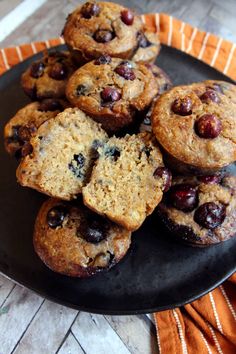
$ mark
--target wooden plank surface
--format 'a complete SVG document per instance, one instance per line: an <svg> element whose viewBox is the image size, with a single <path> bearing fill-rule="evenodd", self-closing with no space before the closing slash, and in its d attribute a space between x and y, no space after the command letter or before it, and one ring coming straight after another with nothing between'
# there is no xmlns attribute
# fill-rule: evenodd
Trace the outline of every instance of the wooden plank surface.
<svg viewBox="0 0 236 354"><path fill-rule="evenodd" d="M53 303L46 300L0 275L0 354L20 353L27 354L83 354L124 353L143 354L157 354L157 349L154 324L152 316L106 316L83 313ZM236 0L207 0L194 0L190 1L182 0L142 0L120 0L119 3L133 8L140 12L166 12L207 31L212 32L236 42L236 28L235 24ZM60 34L66 17L82 0L48 0L36 11L19 26L0 42L0 48L28 42L56 37ZM18 6L24 1L22 0L0 0L0 22ZM23 12L20 16L24 16Z"/></svg>

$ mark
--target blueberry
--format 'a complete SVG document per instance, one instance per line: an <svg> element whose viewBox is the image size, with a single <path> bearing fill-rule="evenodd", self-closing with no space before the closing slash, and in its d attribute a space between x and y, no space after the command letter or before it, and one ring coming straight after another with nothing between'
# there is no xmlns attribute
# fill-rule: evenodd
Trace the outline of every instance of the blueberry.
<svg viewBox="0 0 236 354"><path fill-rule="evenodd" d="M82 84L78 85L76 88L76 93L75 91L76 96L83 96L85 95L87 90L87 86Z"/></svg>
<svg viewBox="0 0 236 354"><path fill-rule="evenodd" d="M50 77L55 80L62 80L66 79L66 78L68 74L68 70L65 64L58 62L54 64L49 72L49 77Z"/></svg>
<svg viewBox="0 0 236 354"><path fill-rule="evenodd" d="M82 14L84 18L89 19L94 16L97 16L100 12L100 6L98 4L90 2L87 2L82 6L81 10L81 14Z"/></svg>
<svg viewBox="0 0 236 354"><path fill-rule="evenodd" d="M120 151L117 147L114 146L106 148L105 152L105 156L111 157L114 161L117 161L120 156Z"/></svg>
<svg viewBox="0 0 236 354"><path fill-rule="evenodd" d="M193 186L188 184L180 184L172 186L168 193L167 198L167 199L170 204L170 205L179 210L186 211L184 212L189 212L193 210L197 207L198 201L198 195L196 187Z"/></svg>
<svg viewBox="0 0 236 354"><path fill-rule="evenodd" d="M106 30L97 30L94 35L94 38L96 42L101 43L106 43L110 41L114 38L114 33L110 32L112 31Z"/></svg>
<svg viewBox="0 0 236 354"><path fill-rule="evenodd" d="M104 102L114 102L120 100L121 96L120 92L116 89L108 86L109 87L105 87L101 93L101 97Z"/></svg>
<svg viewBox="0 0 236 354"><path fill-rule="evenodd" d="M84 176L84 171L82 171L83 168L85 164L86 158L82 155L84 154L78 153L80 154L74 154L73 159L68 165L69 168L75 176L75 177L79 178L83 178Z"/></svg>
<svg viewBox="0 0 236 354"><path fill-rule="evenodd" d="M183 98L177 98L173 103L171 107L172 111L176 114L183 116L191 115L192 113L192 101L189 97L185 97Z"/></svg>
<svg viewBox="0 0 236 354"><path fill-rule="evenodd" d="M206 176L199 176L197 177L200 182L207 184L216 184L220 183L221 179L221 177L217 175L210 175Z"/></svg>
<svg viewBox="0 0 236 354"><path fill-rule="evenodd" d="M32 64L30 70L30 76L37 79L38 78L42 76L43 75L45 66L44 63L40 62L36 62Z"/></svg>
<svg viewBox="0 0 236 354"><path fill-rule="evenodd" d="M133 24L134 18L134 14L129 10L122 10L121 13L121 18L122 22L129 26Z"/></svg>
<svg viewBox="0 0 236 354"><path fill-rule="evenodd" d="M172 175L170 170L164 167L158 167L154 172L153 177L154 175L154 179L155 178L159 177L163 179L164 185L163 192L167 192L170 189L172 180Z"/></svg>
<svg viewBox="0 0 236 354"><path fill-rule="evenodd" d="M94 61L94 64L97 65L102 65L111 63L111 59L112 60L110 56L108 55L103 55L101 56Z"/></svg>
<svg viewBox="0 0 236 354"><path fill-rule="evenodd" d="M139 47L144 48L149 47L151 45L153 44L147 39L147 38L144 34L143 32L138 32L137 37Z"/></svg>
<svg viewBox="0 0 236 354"><path fill-rule="evenodd" d="M110 227L108 222L103 218L102 217L95 214L90 214L86 219L82 220L80 225L78 229L78 236L82 235L83 238L88 242L94 243L95 244L100 242L105 239L108 235L108 232Z"/></svg>
<svg viewBox="0 0 236 354"><path fill-rule="evenodd" d="M211 101L215 103L220 103L221 100L220 99L217 93L213 90L208 89L208 90L203 93L200 97L200 98L203 103L207 103Z"/></svg>
<svg viewBox="0 0 236 354"><path fill-rule="evenodd" d="M50 228L56 228L60 226L62 226L62 224L68 212L66 208L63 206L61 204L50 209L47 214L47 222Z"/></svg>
<svg viewBox="0 0 236 354"><path fill-rule="evenodd" d="M195 126L195 130L197 135L202 138L209 139L213 139L217 137L221 132L222 128L222 124L220 120L213 114L205 114L202 116L196 121Z"/></svg>
<svg viewBox="0 0 236 354"><path fill-rule="evenodd" d="M194 215L194 221L197 223L201 226L207 229L214 229L218 227L218 226L222 224L226 216L226 207L222 204L217 204L213 202L203 203L195 212Z"/></svg>
<svg viewBox="0 0 236 354"><path fill-rule="evenodd" d="M115 68L115 72L122 77L127 80L129 80L133 81L136 77L136 76L129 62L123 62Z"/></svg>

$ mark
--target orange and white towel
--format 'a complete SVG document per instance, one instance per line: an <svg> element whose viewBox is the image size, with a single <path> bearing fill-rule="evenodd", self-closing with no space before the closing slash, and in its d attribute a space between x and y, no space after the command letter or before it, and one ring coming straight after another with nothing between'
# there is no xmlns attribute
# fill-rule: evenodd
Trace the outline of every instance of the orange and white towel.
<svg viewBox="0 0 236 354"><path fill-rule="evenodd" d="M156 324L157 336L157 341L160 354L232 354L236 353L236 273L231 278L218 288L196 301L183 307L154 314ZM204 62L222 72L234 80L236 80L236 45L212 34L204 32L166 14L150 14L142 16L143 20L153 32L159 33L161 43L174 47ZM43 42L38 42L0 50L0 74L4 73L8 69L36 53L45 49L64 43L63 38L59 38L50 40Z"/></svg>

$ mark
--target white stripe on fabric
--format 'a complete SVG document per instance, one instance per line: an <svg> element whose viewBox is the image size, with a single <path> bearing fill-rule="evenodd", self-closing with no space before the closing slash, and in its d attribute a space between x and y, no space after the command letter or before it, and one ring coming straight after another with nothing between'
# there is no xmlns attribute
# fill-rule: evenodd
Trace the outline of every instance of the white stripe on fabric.
<svg viewBox="0 0 236 354"><path fill-rule="evenodd" d="M207 341L202 332L200 332L200 334L207 348L208 354L212 354L212 352L209 346Z"/></svg>
<svg viewBox="0 0 236 354"><path fill-rule="evenodd" d="M186 53L189 53L190 52L192 48L192 44L194 39L196 35L198 30L196 29L198 28L194 28L194 29L191 36L188 47L186 51Z"/></svg>
<svg viewBox="0 0 236 354"><path fill-rule="evenodd" d="M18 46L14 47L16 48L17 54L19 58L19 61L22 62L23 60L23 58L20 47Z"/></svg>
<svg viewBox="0 0 236 354"><path fill-rule="evenodd" d="M167 45L170 46L171 46L172 38L172 32L173 22L173 18L171 15L169 18L169 29L168 36Z"/></svg>
<svg viewBox="0 0 236 354"><path fill-rule="evenodd" d="M162 354L161 345L160 341L159 330L158 323L155 316L154 317L156 329L157 342L158 346L159 354Z"/></svg>
<svg viewBox="0 0 236 354"><path fill-rule="evenodd" d="M65 42L64 38L60 36L59 39L61 43L61 44L65 44Z"/></svg>
<svg viewBox="0 0 236 354"><path fill-rule="evenodd" d="M235 43L233 43L228 57L225 67L223 71L224 74L227 74L227 72L231 63L234 51L236 46Z"/></svg>
<svg viewBox="0 0 236 354"><path fill-rule="evenodd" d="M181 36L181 50L184 51L185 49L185 36L184 32L185 24L186 23L182 22L180 30Z"/></svg>
<svg viewBox="0 0 236 354"><path fill-rule="evenodd" d="M186 343L184 337L183 331L179 317L176 311L174 310L172 310L177 326L181 342L183 354L188 354Z"/></svg>
<svg viewBox="0 0 236 354"><path fill-rule="evenodd" d="M223 334L223 330L220 322L219 316L217 312L215 303L214 298L212 292L209 293L210 300L212 307L214 315L216 322L217 327L219 331Z"/></svg>
<svg viewBox="0 0 236 354"><path fill-rule="evenodd" d="M217 339L216 335L211 325L207 322L206 322L211 333L217 349L219 353L220 354L224 354Z"/></svg>
<svg viewBox="0 0 236 354"><path fill-rule="evenodd" d="M198 59L202 59L202 57L204 53L206 46L208 38L210 34L211 33L207 32L203 41L203 43L200 51L198 57Z"/></svg>
<svg viewBox="0 0 236 354"><path fill-rule="evenodd" d="M1 51L3 59L4 64L7 70L10 69L10 65L8 63L7 57L5 53L4 49L1 49Z"/></svg>
<svg viewBox="0 0 236 354"><path fill-rule="evenodd" d="M220 38L217 44L216 50L213 57L211 62L210 65L213 66L214 66L214 65L219 53L221 44L223 40L224 39Z"/></svg>
<svg viewBox="0 0 236 354"><path fill-rule="evenodd" d="M223 295L230 310L232 314L235 321L236 321L236 313L226 293L222 285L221 284L220 289Z"/></svg>
<svg viewBox="0 0 236 354"><path fill-rule="evenodd" d="M157 31L158 32L160 32L160 18L158 13L156 13L155 16L155 23Z"/></svg>
<svg viewBox="0 0 236 354"><path fill-rule="evenodd" d="M34 54L38 53L37 52L36 48L34 43L31 43L31 47Z"/></svg>

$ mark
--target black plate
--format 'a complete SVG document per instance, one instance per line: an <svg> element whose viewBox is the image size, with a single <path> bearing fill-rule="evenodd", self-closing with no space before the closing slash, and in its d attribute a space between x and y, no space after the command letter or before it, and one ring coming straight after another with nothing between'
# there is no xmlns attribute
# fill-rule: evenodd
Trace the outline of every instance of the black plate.
<svg viewBox="0 0 236 354"><path fill-rule="evenodd" d="M0 271L17 282L56 302L85 311L110 314L128 314L152 312L176 307L192 301L209 291L221 283L235 271L236 265L236 238L219 245L203 248L195 248L176 242L165 233L158 224L153 216L148 219L138 232L133 233L132 246L127 256L115 267L108 272L97 275L89 279L78 279L66 277L52 272L43 264L34 252L32 244L32 234L35 217L39 208L45 197L34 191L17 185L15 177L16 161L5 154L1 138L0 171ZM205 79L215 79L230 80L210 67L172 48L163 47L157 62L162 68L168 72L175 84L188 83ZM1 137L3 133L3 126L12 115L21 107L28 102L20 87L20 75L38 55L18 65L0 78L0 107Z"/></svg>

